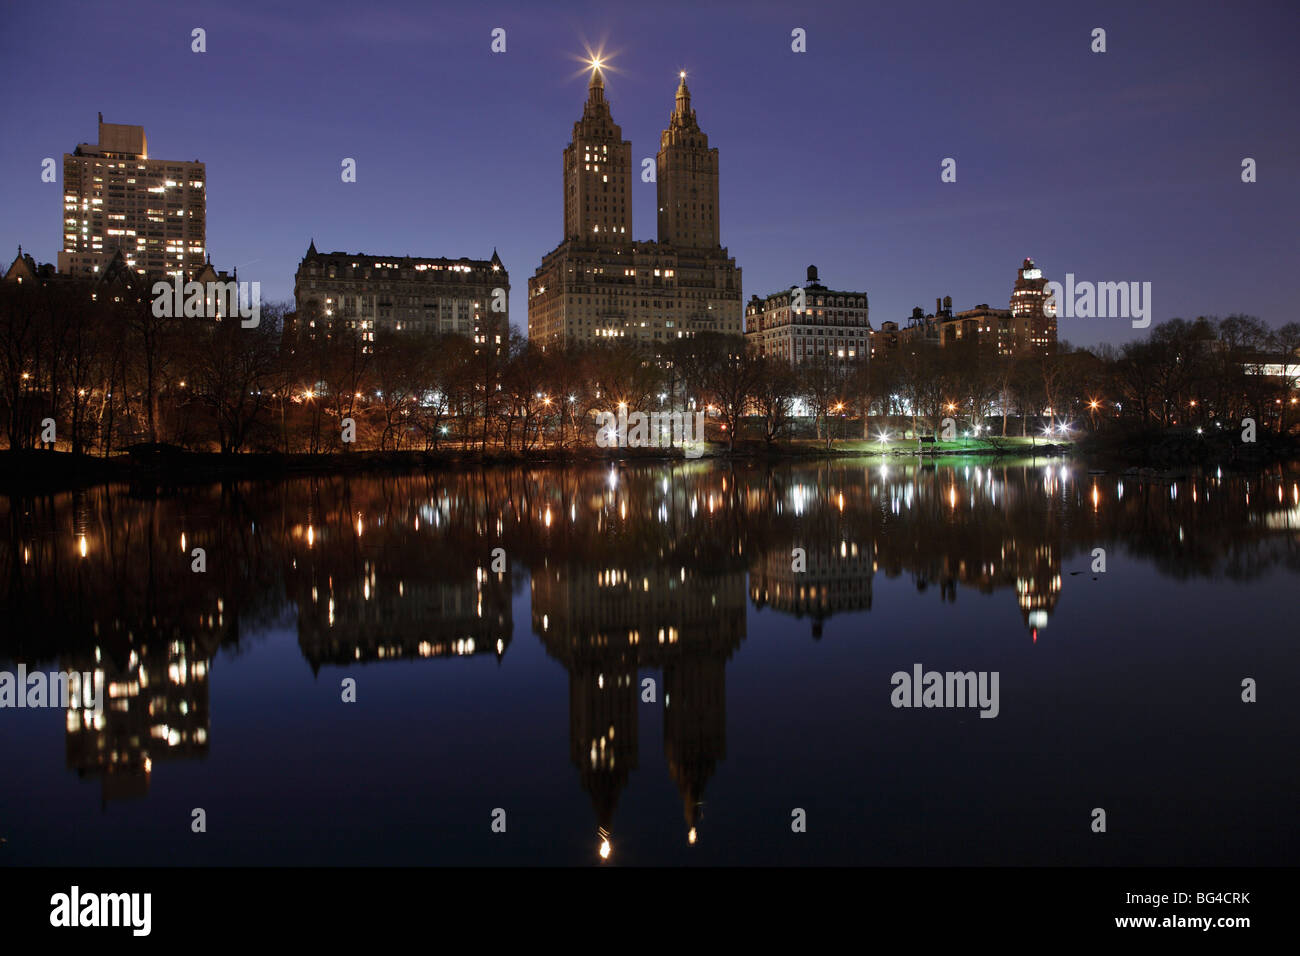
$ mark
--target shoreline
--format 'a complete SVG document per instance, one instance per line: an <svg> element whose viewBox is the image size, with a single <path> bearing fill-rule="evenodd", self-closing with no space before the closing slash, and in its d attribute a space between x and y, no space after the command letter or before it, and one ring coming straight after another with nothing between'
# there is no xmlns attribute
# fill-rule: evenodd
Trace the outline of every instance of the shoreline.
<svg viewBox="0 0 1300 956"><path fill-rule="evenodd" d="M304 453L239 453L194 452L169 447L124 453L108 458L37 449L0 451L0 495L20 496L118 483L132 484L160 491L187 486L230 482L342 476L366 477L504 467L578 466L653 463L691 464L813 462L858 459L936 464L941 460L1067 458L1086 461L1099 472L1175 476L1214 466L1251 470L1300 459L1300 451L1290 442L1267 443L1243 452L1242 446L1220 448L1202 443L1197 447L1152 445L1133 448L1133 435L1123 443L1055 443L993 447L944 447L919 451L915 447L882 450L851 440L828 450L820 444L746 445L730 452L720 443L698 458L686 458L679 449L535 449L525 453L470 450Z"/></svg>

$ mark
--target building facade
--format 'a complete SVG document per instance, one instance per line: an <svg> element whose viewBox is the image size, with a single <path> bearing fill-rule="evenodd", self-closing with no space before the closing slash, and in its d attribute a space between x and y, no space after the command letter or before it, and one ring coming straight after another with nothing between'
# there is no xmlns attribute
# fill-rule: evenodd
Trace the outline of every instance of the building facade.
<svg viewBox="0 0 1300 956"><path fill-rule="evenodd" d="M951 298L936 300L936 311L926 315L921 307L914 308L909 318L902 323L888 320L881 323L880 329L871 332L869 347L871 361L893 361L902 355L914 353L919 348L940 347L943 343L941 328L945 318L951 319Z"/></svg>
<svg viewBox="0 0 1300 956"><path fill-rule="evenodd" d="M1049 315L1045 309L1047 280L1032 258L1026 258L1017 274L1010 301L1016 354L1039 355L1055 354L1057 345L1057 319L1054 311Z"/></svg>
<svg viewBox="0 0 1300 956"><path fill-rule="evenodd" d="M373 342L376 330L449 334L497 338L500 346L509 330L509 275L495 250L490 260L398 257L341 252L319 253L312 241L295 274L294 294L299 334L309 335L339 327L358 330L364 341Z"/></svg>
<svg viewBox="0 0 1300 956"><path fill-rule="evenodd" d="M843 364L866 363L870 356L872 331L869 320L867 293L831 290L819 282L817 268L809 265L806 283L802 289L793 286L762 299L754 295L746 308L745 337L760 354L784 359L793 365L825 360Z"/></svg>
<svg viewBox="0 0 1300 956"><path fill-rule="evenodd" d="M941 345L946 346L964 342L973 342L1001 356L1008 356L1014 354L1016 346L1012 313L1008 310L994 309L987 304L980 304L971 309L959 312L942 322L940 326Z"/></svg>
<svg viewBox="0 0 1300 956"><path fill-rule="evenodd" d="M204 267L206 256L206 174L203 162L149 159L145 131L139 126L104 123L100 113L97 144L80 144L73 153L64 155L64 221L62 249L57 260L60 273L93 273L101 271L120 249L129 267L143 274L180 276L189 280Z"/></svg>
<svg viewBox="0 0 1300 956"><path fill-rule="evenodd" d="M574 124L572 140L564 152L564 240L545 256L528 285L528 327L530 340L544 348L571 343L630 341L661 345L705 331L742 333L741 271L719 242L718 154L699 127L683 73L668 128L662 133L656 163L658 241L637 241L632 238L632 148L611 116L600 68L594 66L582 118Z"/></svg>

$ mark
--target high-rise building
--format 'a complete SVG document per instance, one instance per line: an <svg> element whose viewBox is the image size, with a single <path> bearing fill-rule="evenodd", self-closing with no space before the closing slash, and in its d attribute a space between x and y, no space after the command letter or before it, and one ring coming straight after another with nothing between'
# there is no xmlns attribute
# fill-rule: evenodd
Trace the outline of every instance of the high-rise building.
<svg viewBox="0 0 1300 956"><path fill-rule="evenodd" d="M312 241L295 275L294 291L299 335L310 335L340 326L360 331L363 341L373 341L375 330L462 334L496 339L490 345L503 346L509 327L509 275L495 250L490 260L398 257L341 252L319 253Z"/></svg>
<svg viewBox="0 0 1300 956"><path fill-rule="evenodd" d="M101 271L120 249L129 267L141 273L177 275L190 279L204 267L206 254L206 174L203 162L149 159L144 127L104 123L100 113L97 144L79 144L73 153L64 155L64 222L62 251L57 259L60 273L95 273Z"/></svg>
<svg viewBox="0 0 1300 956"><path fill-rule="evenodd" d="M1044 308L1047 280L1032 258L1026 258L1018 272L1010 301L1015 349L1016 353L1042 355L1055 353L1057 344L1057 322L1055 313L1047 314Z"/></svg>
<svg viewBox="0 0 1300 956"><path fill-rule="evenodd" d="M573 139L564 152L564 239L558 247L547 254L529 282L528 313L529 339L544 348L552 345L619 340L660 345L704 331L742 333L741 271L719 241L718 154L699 127L683 73L668 128L661 135L656 171L659 224L658 241L635 241L632 229L632 147L612 118L599 65L593 67L583 117L573 125Z"/></svg>
<svg viewBox="0 0 1300 956"><path fill-rule="evenodd" d="M870 357L872 332L869 321L867 293L830 290L820 283L816 266L808 266L806 283L802 289L794 287L769 295L765 300L753 295L746 309L746 338L764 355L779 357L795 365L813 361L827 360L842 364L866 363Z"/></svg>

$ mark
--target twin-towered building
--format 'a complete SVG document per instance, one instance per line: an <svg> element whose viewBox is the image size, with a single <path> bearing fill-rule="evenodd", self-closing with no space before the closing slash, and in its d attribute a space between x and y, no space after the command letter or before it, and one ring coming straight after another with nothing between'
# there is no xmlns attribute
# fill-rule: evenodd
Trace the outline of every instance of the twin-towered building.
<svg viewBox="0 0 1300 956"><path fill-rule="evenodd" d="M720 242L718 149L710 147L698 123L683 72L669 125L662 133L655 168L658 221L658 241L635 241L632 221L633 177L631 144L614 121L605 95L603 78L599 65L593 67L583 117L574 124L572 140L564 152L564 239L546 256L528 284L528 332L530 340L543 347L617 340L661 345L706 331L740 334L742 330L741 272Z"/></svg>

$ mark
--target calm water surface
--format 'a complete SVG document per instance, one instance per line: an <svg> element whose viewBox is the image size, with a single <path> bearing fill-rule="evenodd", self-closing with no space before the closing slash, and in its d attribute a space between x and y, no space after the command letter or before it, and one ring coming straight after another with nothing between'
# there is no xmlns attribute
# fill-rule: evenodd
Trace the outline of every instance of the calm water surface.
<svg viewBox="0 0 1300 956"><path fill-rule="evenodd" d="M111 697L102 715L58 708L0 710L0 864L596 864L606 840L610 864L1293 864L1296 858L1300 470L1155 481L1053 462L907 465L844 461L812 466L677 464L250 483L144 498L123 487L0 502L7 537L0 555L0 669L99 671ZM999 716L982 720L976 708L893 708L891 674L924 670L998 672ZM1258 703L1241 702L1245 677L1258 681ZM207 833L191 833L193 808L206 810ZM1089 829L1096 807L1107 810L1106 834ZM806 811L807 832L791 832L793 809ZM792 549L806 549L806 571L792 572ZM1092 573L1094 548L1105 549L1106 573ZM494 809L505 809L506 833L491 832ZM193 549L205 549L206 572L192 571ZM346 678L356 680L356 703L341 701Z"/></svg>

